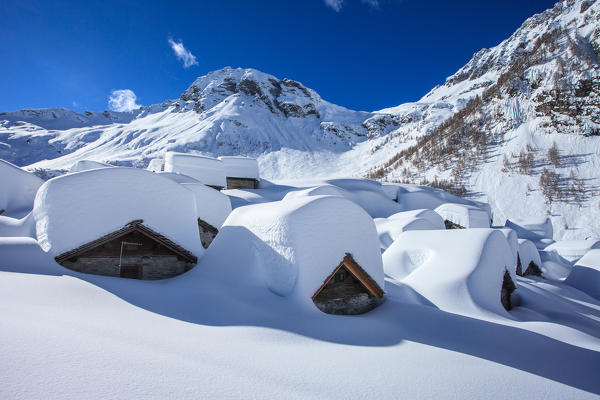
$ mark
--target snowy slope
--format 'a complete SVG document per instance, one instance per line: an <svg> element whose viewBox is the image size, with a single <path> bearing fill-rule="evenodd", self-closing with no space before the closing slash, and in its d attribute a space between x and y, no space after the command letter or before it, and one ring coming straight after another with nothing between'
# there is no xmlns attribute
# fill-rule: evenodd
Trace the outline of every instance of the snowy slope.
<svg viewBox="0 0 600 400"><path fill-rule="evenodd" d="M370 119L407 121L386 136L372 141L372 155L386 154L387 159L367 172L372 178L413 182L430 182L478 197L491 203L496 224L502 224L508 216L526 218L551 216L557 238L600 237L600 209L598 204L600 149L600 63L600 2L565 1L546 11L530 18L509 38L493 48L481 50L460 70L418 102L380 111L393 114L376 116ZM548 183L545 187L539 182L545 169ZM552 159L548 153L556 143L557 155ZM551 199L544 192L544 188L551 188Z"/></svg>

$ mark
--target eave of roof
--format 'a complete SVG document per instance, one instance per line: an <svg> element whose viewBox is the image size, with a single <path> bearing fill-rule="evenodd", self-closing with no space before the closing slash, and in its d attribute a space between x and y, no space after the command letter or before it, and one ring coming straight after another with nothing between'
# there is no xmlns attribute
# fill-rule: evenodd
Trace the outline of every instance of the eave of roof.
<svg viewBox="0 0 600 400"><path fill-rule="evenodd" d="M126 225L122 228L71 250L63 253L56 257L55 260L59 263L70 258L80 255L82 253L97 247L117 238L121 237L130 233L137 231L150 238L158 242L186 260L192 263L197 263L197 257L190 252L171 240L159 233L144 225L143 224L143 220L134 220Z"/></svg>
<svg viewBox="0 0 600 400"><path fill-rule="evenodd" d="M348 271L374 296L378 298L383 297L384 293L383 289L378 285L362 267L356 263L350 253L346 253L346 255L339 265L334 270L324 281L312 297L313 301L323 289L341 268L345 266Z"/></svg>

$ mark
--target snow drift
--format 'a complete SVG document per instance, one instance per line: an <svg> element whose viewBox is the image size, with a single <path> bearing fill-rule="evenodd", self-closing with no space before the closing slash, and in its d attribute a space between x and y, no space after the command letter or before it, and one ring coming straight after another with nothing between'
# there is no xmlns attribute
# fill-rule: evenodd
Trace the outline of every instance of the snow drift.
<svg viewBox="0 0 600 400"><path fill-rule="evenodd" d="M516 284L515 270L508 270L505 262L507 254L511 254L510 248L502 233L491 229L466 229L464 230L408 231L401 234L398 238L383 254L384 269L386 274L410 287L438 308L446 311L467 314L479 313L486 311L506 315L506 310L502 307L501 296L504 277L507 272Z"/></svg>
<svg viewBox="0 0 600 400"><path fill-rule="evenodd" d="M22 217L32 209L35 196L38 189L43 183L43 180L32 174L6 161L0 159L0 210L4 210L4 214L8 216Z"/></svg>
<svg viewBox="0 0 600 400"><path fill-rule="evenodd" d="M595 298L600 300L600 249L593 249L584 255L573 267L572 271L564 282L584 292Z"/></svg>
<svg viewBox="0 0 600 400"><path fill-rule="evenodd" d="M381 248L385 250L393 243L402 232L410 230L427 230L446 229L442 218L435 211L423 209L421 210L414 210L402 212L394 214L387 218L374 218L377 230Z"/></svg>

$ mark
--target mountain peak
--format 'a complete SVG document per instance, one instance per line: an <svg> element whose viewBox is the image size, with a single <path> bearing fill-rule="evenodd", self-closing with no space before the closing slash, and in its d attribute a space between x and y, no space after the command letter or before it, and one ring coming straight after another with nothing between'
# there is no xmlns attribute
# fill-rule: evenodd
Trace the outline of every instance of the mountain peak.
<svg viewBox="0 0 600 400"><path fill-rule="evenodd" d="M238 99L250 96L252 100L265 106L273 113L280 113L287 117L304 117L312 115L319 117L317 109L322 100L316 92L295 81L285 78L281 80L271 75L252 68L237 68L225 67L219 70L212 71L196 79L188 89L180 96L180 100L194 103L194 110L200 113L208 110L229 98Z"/></svg>

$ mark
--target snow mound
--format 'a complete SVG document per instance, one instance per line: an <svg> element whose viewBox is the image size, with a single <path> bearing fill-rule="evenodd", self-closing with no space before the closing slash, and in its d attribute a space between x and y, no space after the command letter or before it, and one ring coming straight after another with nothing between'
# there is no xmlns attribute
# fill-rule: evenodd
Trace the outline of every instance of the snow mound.
<svg viewBox="0 0 600 400"><path fill-rule="evenodd" d="M528 267L531 261L541 268L542 266L540 255L537 248L533 242L527 239L518 239L518 255L521 265L521 272L524 273Z"/></svg>
<svg viewBox="0 0 600 400"><path fill-rule="evenodd" d="M181 186L193 192L196 202L196 213L199 218L215 227L215 228L220 229L222 225L232 210L231 203L229 197L214 189L200 183L181 183Z"/></svg>
<svg viewBox="0 0 600 400"><path fill-rule="evenodd" d="M154 158L150 160L146 169L153 172L159 172L164 171L164 159L162 158Z"/></svg>
<svg viewBox="0 0 600 400"><path fill-rule="evenodd" d="M226 187L226 179L224 163L219 159L210 157L188 154L171 152L167 152L165 156L164 172L175 172L189 176L207 185L215 186L223 188Z"/></svg>
<svg viewBox="0 0 600 400"><path fill-rule="evenodd" d="M13 218L4 216L0 216L0 237L30 237L35 238L35 221L31 212L24 217L20 219Z"/></svg>
<svg viewBox="0 0 600 400"><path fill-rule="evenodd" d="M6 161L0 159L0 210L4 210L3 214L10 216L21 217L25 215L32 209L35 196L38 189L43 183L43 180L32 174Z"/></svg>
<svg viewBox="0 0 600 400"><path fill-rule="evenodd" d="M571 263L562 257L555 251L550 251L538 250L542 265L541 264L541 269L543 277L550 280L561 281L565 279L571 272L573 267Z"/></svg>
<svg viewBox="0 0 600 400"><path fill-rule="evenodd" d="M224 165L225 169L226 176L229 177L246 178L259 179L259 172L258 161L254 158L235 156L221 156L217 158L222 161Z"/></svg>
<svg viewBox="0 0 600 400"><path fill-rule="evenodd" d="M554 251L567 260L571 262L574 262L593 249L600 249L600 241L596 240L562 240L553 243L546 247L543 251Z"/></svg>
<svg viewBox="0 0 600 400"><path fill-rule="evenodd" d="M119 229L134 220L142 219L145 225L163 235L199 257L204 253L200 240L196 216L196 203L193 192L178 184L146 170L116 167L91 170L61 176L45 182L39 190L35 199L33 214L36 222L37 238L43 250L57 256Z"/></svg>
<svg viewBox="0 0 600 400"><path fill-rule="evenodd" d="M509 245L511 252L509 259L509 265L516 269L518 257L519 246L517 233L513 230L508 228L495 229L503 234Z"/></svg>
<svg viewBox="0 0 600 400"><path fill-rule="evenodd" d="M321 196L325 195L336 196L346 198L348 199L352 196L349 192L336 186L332 185L325 184L319 186L311 187L304 189L294 190L287 193L284 197L284 199L303 197L310 196Z"/></svg>
<svg viewBox="0 0 600 400"><path fill-rule="evenodd" d="M299 190L291 191L284 196L290 198L295 197L325 195L329 195L343 197L355 203L361 207L373 218L385 218L397 212L401 211L401 207L395 202L387 197L382 190L380 184L374 184L370 181L366 181L351 179L340 179L336 180L331 180L317 186Z"/></svg>
<svg viewBox="0 0 600 400"><path fill-rule="evenodd" d="M553 227L550 218L542 218L512 219L507 219L505 225L507 227L515 230L520 238L532 240L534 242L544 238L552 239L553 235Z"/></svg>
<svg viewBox="0 0 600 400"><path fill-rule="evenodd" d="M383 254L384 269L386 274L410 287L438 308L446 311L470 314L485 310L500 314L507 314L501 302L501 291L504 277L506 272L505 255L511 251L503 233L490 229L408 231L403 233Z"/></svg>
<svg viewBox="0 0 600 400"><path fill-rule="evenodd" d="M471 205L451 203L446 203L437 207L435 210L443 219L451 222L465 228L490 228L490 221L489 214L485 211L477 207Z"/></svg>
<svg viewBox="0 0 600 400"><path fill-rule="evenodd" d="M442 190L424 186L410 185L406 184L399 187L397 194L398 198L398 203L402 206L404 210L421 209L425 208L430 209L434 209L446 203L462 204L478 208L488 213L490 220L492 216L491 207L487 203L472 201L456 196Z"/></svg>
<svg viewBox="0 0 600 400"><path fill-rule="evenodd" d="M369 215L351 201L335 196L297 196L275 202L245 206L235 209L226 220L220 233L210 251L223 251L223 265L231 264L226 261L232 248L236 248L236 252L247 252L247 263L243 266L237 266L241 271L228 273L249 273L274 293L281 296L288 296L309 309L318 311L311 298L348 253L382 289L384 284L384 275L375 226Z"/></svg>
<svg viewBox="0 0 600 400"><path fill-rule="evenodd" d="M79 172L94 169L103 168L114 167L113 165L105 163L89 160L80 160L75 163L72 166L69 170L70 173Z"/></svg>
<svg viewBox="0 0 600 400"><path fill-rule="evenodd" d="M386 250L392 243L402 232L410 230L428 230L445 229L444 222L440 216L432 210L413 210L394 214L387 218L374 218L377 230L381 248Z"/></svg>
<svg viewBox="0 0 600 400"><path fill-rule="evenodd" d="M202 182L187 175L179 173L171 172L159 172L158 174L161 176L171 180L177 183L183 184L184 183L202 183Z"/></svg>
<svg viewBox="0 0 600 400"><path fill-rule="evenodd" d="M398 194L399 186L394 184L384 184L386 183L382 184L382 189L385 195L390 199L394 201L398 201Z"/></svg>
<svg viewBox="0 0 600 400"><path fill-rule="evenodd" d="M600 300L600 249L592 249L585 254L573 267L572 271L564 282L586 293L595 298Z"/></svg>

